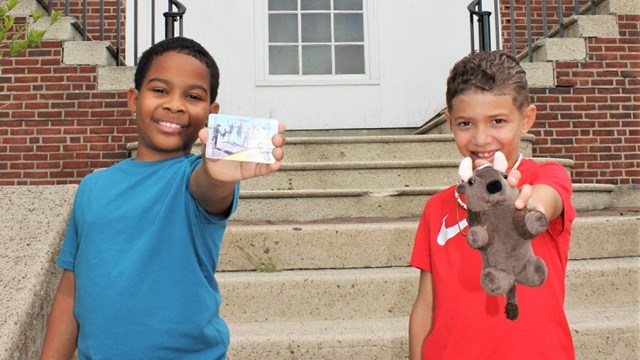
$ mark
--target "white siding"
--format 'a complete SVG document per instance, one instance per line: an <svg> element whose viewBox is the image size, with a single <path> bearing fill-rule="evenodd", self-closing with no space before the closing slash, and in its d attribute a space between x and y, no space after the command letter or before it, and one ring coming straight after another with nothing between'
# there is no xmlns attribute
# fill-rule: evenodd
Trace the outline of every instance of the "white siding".
<svg viewBox="0 0 640 360"><path fill-rule="evenodd" d="M265 84L260 67L265 65L260 61L261 30L266 20L255 2L264 0L192 0L183 2L187 8L184 23L184 34L202 43L213 55L221 68L221 85L219 98L221 113L274 118L286 122L288 129L330 129L418 127L444 107L445 82L449 70L455 61L469 52L469 17L466 7L470 0L431 1L427 0L371 0L369 4L375 41L369 45L374 54L374 79L354 84L344 83L337 84L323 83L272 85ZM155 25L163 28L164 23L160 16ZM155 38L163 38L162 31ZM157 12L167 11L164 7Z"/></svg>

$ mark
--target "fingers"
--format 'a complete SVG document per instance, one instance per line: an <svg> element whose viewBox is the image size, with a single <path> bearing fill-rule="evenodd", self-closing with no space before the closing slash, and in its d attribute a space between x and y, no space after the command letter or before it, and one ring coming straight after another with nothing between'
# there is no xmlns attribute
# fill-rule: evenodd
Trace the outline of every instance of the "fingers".
<svg viewBox="0 0 640 360"><path fill-rule="evenodd" d="M284 153L282 147L285 145L286 141L284 134L286 127L284 123L279 123L279 130L278 128L279 133L272 138L272 142L275 147L272 152L273 157L275 158L276 162L280 162L284 157ZM279 163L278 166L279 168Z"/></svg>
<svg viewBox="0 0 640 360"><path fill-rule="evenodd" d="M274 146L278 147L282 147L285 145L286 141L284 134L286 128L285 124L281 123L279 123L279 127L278 132L272 139Z"/></svg>
<svg viewBox="0 0 640 360"><path fill-rule="evenodd" d="M510 186L515 187L519 184L521 178L521 174L520 171L513 169L515 170L513 170L509 172L507 180Z"/></svg>
<svg viewBox="0 0 640 360"><path fill-rule="evenodd" d="M209 133L208 128L205 127L199 131L198 136L200 140L203 145L208 141L208 137Z"/></svg>
<svg viewBox="0 0 640 360"><path fill-rule="evenodd" d="M528 201L529 201L532 194L532 186L527 184L526 184L524 185L523 185L519 194L514 204L517 210L518 209L522 209L526 206Z"/></svg>

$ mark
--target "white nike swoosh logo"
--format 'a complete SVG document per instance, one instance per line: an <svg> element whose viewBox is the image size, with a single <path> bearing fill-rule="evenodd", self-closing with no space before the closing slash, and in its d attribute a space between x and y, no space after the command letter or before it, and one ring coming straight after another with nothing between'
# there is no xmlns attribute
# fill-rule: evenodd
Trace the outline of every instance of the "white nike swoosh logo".
<svg viewBox="0 0 640 360"><path fill-rule="evenodd" d="M448 240L452 238L462 231L461 230L468 226L466 219L464 219L457 224L456 224L451 227L446 227L445 222L447 216L445 216L442 221L442 225L437 238L437 243L442 246L444 246Z"/></svg>

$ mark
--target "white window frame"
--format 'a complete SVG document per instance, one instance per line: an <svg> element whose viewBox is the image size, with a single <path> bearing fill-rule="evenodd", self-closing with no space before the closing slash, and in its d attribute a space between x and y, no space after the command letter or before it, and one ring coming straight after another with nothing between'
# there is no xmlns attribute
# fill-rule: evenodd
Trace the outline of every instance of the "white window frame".
<svg viewBox="0 0 640 360"><path fill-rule="evenodd" d="M268 0L254 0L255 6L255 53L256 75L256 86L285 86L308 85L356 85L379 84L379 71L377 39L377 18L375 8L375 0L363 0L364 17L363 18L365 74L316 75L269 75L268 22Z"/></svg>

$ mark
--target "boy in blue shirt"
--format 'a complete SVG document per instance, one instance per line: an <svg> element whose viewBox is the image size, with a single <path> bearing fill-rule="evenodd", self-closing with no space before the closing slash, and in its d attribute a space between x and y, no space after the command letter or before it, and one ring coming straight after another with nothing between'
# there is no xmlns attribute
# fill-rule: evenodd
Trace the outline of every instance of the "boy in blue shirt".
<svg viewBox="0 0 640 360"><path fill-rule="evenodd" d="M42 352L41 359L70 359L77 347L80 359L225 359L229 341L228 328L219 313L221 300L215 276L221 242L228 220L237 205L240 180L268 174L278 170L283 156L284 125L273 139L275 164L264 164L206 159L191 154L191 148L198 136L204 145L208 136L206 125L209 113L218 113L219 105L216 101L219 82L219 71L214 59L201 45L190 39L180 37L165 40L154 45L141 56L135 75L135 88L128 91L128 107L137 119L139 143L136 159L127 159L109 168L89 175L83 179L78 189L67 231L57 263L64 271L53 302Z"/></svg>

